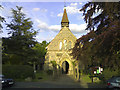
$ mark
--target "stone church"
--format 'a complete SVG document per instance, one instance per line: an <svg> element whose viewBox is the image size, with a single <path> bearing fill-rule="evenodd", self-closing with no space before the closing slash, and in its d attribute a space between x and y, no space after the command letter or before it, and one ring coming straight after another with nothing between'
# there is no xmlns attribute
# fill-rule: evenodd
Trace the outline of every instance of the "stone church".
<svg viewBox="0 0 120 90"><path fill-rule="evenodd" d="M77 39L70 30L69 27L69 22L66 10L64 7L64 11L61 23L61 29L57 35L55 37L49 44L47 47L47 52L45 58L45 67L43 68L47 69L51 69L53 68L51 63L49 62L54 61L56 61L57 65L57 68L61 68L62 69L62 73L68 74L69 75L73 75L75 70L79 72L78 68L77 70L77 64L74 68L73 62L77 61L73 59L71 55L70 57L70 53L73 51L71 49L73 48ZM76 70L75 68L76 66Z"/></svg>

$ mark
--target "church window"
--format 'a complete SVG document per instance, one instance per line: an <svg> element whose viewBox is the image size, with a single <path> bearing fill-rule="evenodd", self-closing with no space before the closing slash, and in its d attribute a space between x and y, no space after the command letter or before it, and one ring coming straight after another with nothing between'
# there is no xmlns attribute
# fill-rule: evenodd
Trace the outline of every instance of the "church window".
<svg viewBox="0 0 120 90"><path fill-rule="evenodd" d="M69 41L69 49L71 49L71 41Z"/></svg>
<svg viewBox="0 0 120 90"><path fill-rule="evenodd" d="M66 50L67 46L67 40L64 40L64 47Z"/></svg>
<svg viewBox="0 0 120 90"><path fill-rule="evenodd" d="M60 42L59 48L61 51L62 47L62 42Z"/></svg>

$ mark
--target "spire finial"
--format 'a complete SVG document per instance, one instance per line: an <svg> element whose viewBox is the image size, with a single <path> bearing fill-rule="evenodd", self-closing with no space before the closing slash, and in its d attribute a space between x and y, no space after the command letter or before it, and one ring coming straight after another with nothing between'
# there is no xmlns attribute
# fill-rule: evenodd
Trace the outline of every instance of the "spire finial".
<svg viewBox="0 0 120 90"><path fill-rule="evenodd" d="M66 7L66 0L64 0L64 7Z"/></svg>

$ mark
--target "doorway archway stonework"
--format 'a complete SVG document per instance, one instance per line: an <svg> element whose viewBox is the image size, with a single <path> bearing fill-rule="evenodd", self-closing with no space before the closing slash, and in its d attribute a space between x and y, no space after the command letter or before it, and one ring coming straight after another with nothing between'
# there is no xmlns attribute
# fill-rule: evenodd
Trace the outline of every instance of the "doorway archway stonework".
<svg viewBox="0 0 120 90"><path fill-rule="evenodd" d="M65 58L61 61L60 60L60 64L59 64L62 69L63 65L63 64L66 60L68 62L69 66L68 73L66 74L72 75L73 73L73 67L72 63L69 59Z"/></svg>

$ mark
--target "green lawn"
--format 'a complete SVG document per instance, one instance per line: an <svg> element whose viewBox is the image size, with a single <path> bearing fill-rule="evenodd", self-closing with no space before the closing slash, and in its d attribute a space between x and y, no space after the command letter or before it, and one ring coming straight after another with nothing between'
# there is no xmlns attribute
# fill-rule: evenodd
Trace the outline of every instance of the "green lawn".
<svg viewBox="0 0 120 90"><path fill-rule="evenodd" d="M37 73L36 71L35 77L36 78L31 81L42 81L51 80L52 76L47 74L45 71L38 71Z"/></svg>
<svg viewBox="0 0 120 90"><path fill-rule="evenodd" d="M89 79L89 75L81 75L80 79L81 77L81 82L87 83L91 83L92 82L90 78Z"/></svg>
<svg viewBox="0 0 120 90"><path fill-rule="evenodd" d="M92 81L90 77L89 76L91 75L81 75L81 81L84 83L92 83ZM94 81L95 83L99 83L101 81L96 77L95 76Z"/></svg>

